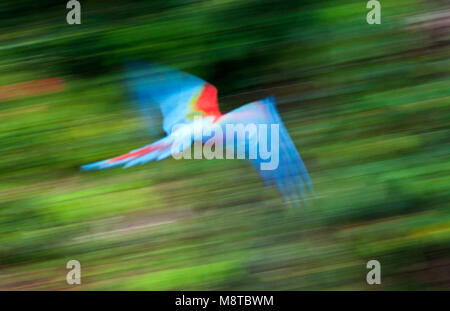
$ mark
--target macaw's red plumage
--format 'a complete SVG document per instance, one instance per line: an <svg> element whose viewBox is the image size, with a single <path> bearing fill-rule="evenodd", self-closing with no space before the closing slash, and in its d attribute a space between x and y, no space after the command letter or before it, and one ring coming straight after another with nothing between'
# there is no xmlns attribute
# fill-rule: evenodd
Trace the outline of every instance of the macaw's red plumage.
<svg viewBox="0 0 450 311"><path fill-rule="evenodd" d="M151 152L155 151L160 150L166 147L167 146L163 143L156 143L149 145L130 152L123 155L112 158L106 161L109 163L116 163L124 160L128 160L137 158L150 153Z"/></svg>
<svg viewBox="0 0 450 311"><path fill-rule="evenodd" d="M208 83L205 83L202 91L194 106L196 110L203 112L207 116L212 116L216 119L222 115L219 110L217 92L217 88L212 85Z"/></svg>

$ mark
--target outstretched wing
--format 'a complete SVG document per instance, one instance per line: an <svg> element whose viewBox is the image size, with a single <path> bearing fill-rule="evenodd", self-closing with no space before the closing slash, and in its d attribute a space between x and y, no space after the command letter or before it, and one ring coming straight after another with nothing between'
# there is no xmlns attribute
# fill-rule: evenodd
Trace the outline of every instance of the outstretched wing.
<svg viewBox="0 0 450 311"><path fill-rule="evenodd" d="M90 170L99 170L106 169L119 166L123 166L123 168L127 168L139 164L144 164L151 161L156 160L161 160L171 155L173 151L172 150L173 138L169 136L157 141L153 143L137 149L131 151L125 154L108 159L84 165L80 169L85 171Z"/></svg>
<svg viewBox="0 0 450 311"><path fill-rule="evenodd" d="M126 76L128 85L134 98L138 101L140 107L150 121L154 112L151 107L158 106L161 112L163 119L163 128L166 133L170 135L173 125L180 123L186 123L191 121L197 116L212 116L217 117L221 116L218 106L217 94L217 90L214 86L195 76L169 67L156 64L136 63L128 66Z"/></svg>
<svg viewBox="0 0 450 311"><path fill-rule="evenodd" d="M230 138L227 132L226 136L227 146L230 139L233 144L244 143L247 147L252 144L256 144L259 151L256 156L256 158L251 160L253 164L259 171L261 176L267 185L275 185L286 200L297 200L299 193L303 200L306 198L304 184L314 196L313 187L307 170L298 152L277 111L275 106L273 97L269 97L262 100L247 104L224 115L219 119L218 123L224 128L224 133L226 133L226 124L242 124L244 127L250 124L254 124L258 127L265 124L268 130L265 137L257 134L250 137L241 136L241 141L236 141L240 138L234 135ZM278 166L271 169L262 169L261 164L268 161L261 157L261 147L269 148L264 150L270 150L271 146L278 148ZM271 125L278 125L278 136L275 132L271 132ZM272 155L277 156L275 151Z"/></svg>

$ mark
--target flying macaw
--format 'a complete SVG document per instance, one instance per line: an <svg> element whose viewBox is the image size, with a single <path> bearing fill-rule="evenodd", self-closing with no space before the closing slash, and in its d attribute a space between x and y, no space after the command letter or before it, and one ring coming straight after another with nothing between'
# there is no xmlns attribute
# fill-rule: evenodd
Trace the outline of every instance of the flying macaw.
<svg viewBox="0 0 450 311"><path fill-rule="evenodd" d="M155 64L139 64L128 66L126 80L133 97L138 103L141 110L147 117L147 121L154 119L154 108L159 109L163 118L162 126L166 136L150 144L116 157L82 166L81 170L105 169L120 166L125 168L155 160L161 160L184 150L196 141L206 142L207 136L192 137L193 129L200 124L202 128L213 132L219 128L226 132L226 126L230 124L265 124L269 128L273 125L278 125L278 136L276 141L279 146L278 164L276 168L267 170L261 169L261 164L265 162L260 154L250 159L267 186L275 185L285 200L298 202L299 194L304 202L306 197L304 188L305 184L313 196L314 192L307 170L276 109L273 96L262 99L242 106L225 114L220 113L216 87L193 75L166 66ZM223 141L231 144L236 147L244 145L247 151L251 143L261 148L262 139L260 135L254 135L250 137L228 137L224 134ZM269 139L276 139L268 135Z"/></svg>

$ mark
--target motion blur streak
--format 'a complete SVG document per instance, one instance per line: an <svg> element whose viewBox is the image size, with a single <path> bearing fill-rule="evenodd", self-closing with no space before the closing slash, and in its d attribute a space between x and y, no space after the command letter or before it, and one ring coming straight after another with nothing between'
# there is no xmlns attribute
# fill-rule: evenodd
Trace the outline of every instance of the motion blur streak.
<svg viewBox="0 0 450 311"><path fill-rule="evenodd" d="M82 1L81 25L67 25L65 1L44 0L40 1L4 0L0 6L0 232L0 289L65 290L138 290L264 289L285 290L398 289L448 289L450 284L450 160L449 49L448 4L443 1L416 0L381 1L381 24L367 25L365 1L348 0L316 1L237 0L191 1L169 0L111 2L103 0ZM165 63L210 81L217 87L221 113L226 113L239 106L275 94L278 111L310 173L317 195L313 203L299 210L287 207L275 189L265 188L256 171L244 160L168 160L132 168L80 173L79 165L119 155L150 142L148 125L127 92L121 67L136 59ZM77 259L81 265L81 285L66 284L66 262ZM366 262L377 259L381 265L381 285L366 284ZM58 87L44 92L45 87L31 83L58 76ZM162 137L160 120L150 126ZM20 92L14 87L26 85L29 91Z"/></svg>
<svg viewBox="0 0 450 311"><path fill-rule="evenodd" d="M48 79L43 79L9 85L0 87L0 101L35 95L46 93L54 92L62 90L64 87L64 85L60 78L46 78Z"/></svg>

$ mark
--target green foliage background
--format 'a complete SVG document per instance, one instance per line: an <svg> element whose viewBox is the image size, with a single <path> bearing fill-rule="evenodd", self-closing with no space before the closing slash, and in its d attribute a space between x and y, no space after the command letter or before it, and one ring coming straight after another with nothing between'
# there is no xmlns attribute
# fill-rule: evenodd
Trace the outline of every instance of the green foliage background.
<svg viewBox="0 0 450 311"><path fill-rule="evenodd" d="M62 77L68 86L60 92L0 101L0 289L165 290L231 289L236 290L313 290L374 289L366 283L366 263L373 258L381 262L382 284L375 289L444 289L450 286L450 223L449 202L450 170L448 29L431 24L443 3L414 0L382 1L382 24L366 24L366 1L278 1L274 0L152 1L82 1L82 25L67 25L65 1L3 1L0 5L0 86L54 76ZM160 61L198 75L217 86L222 113L270 94L276 95L279 111L306 164L316 189L317 197L299 211L286 207L274 189L265 188L257 173L245 161L176 161L171 159L138 167L81 173L78 166L120 154L151 142L147 127L130 102L122 79L121 66L133 59ZM82 267L82 285L66 285L66 261L78 259Z"/></svg>

